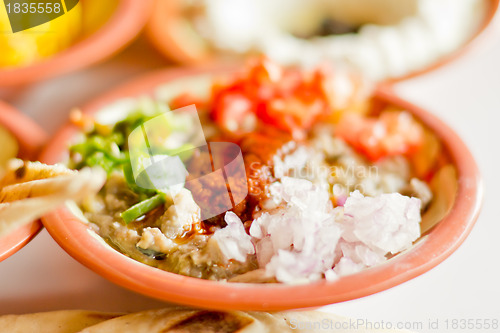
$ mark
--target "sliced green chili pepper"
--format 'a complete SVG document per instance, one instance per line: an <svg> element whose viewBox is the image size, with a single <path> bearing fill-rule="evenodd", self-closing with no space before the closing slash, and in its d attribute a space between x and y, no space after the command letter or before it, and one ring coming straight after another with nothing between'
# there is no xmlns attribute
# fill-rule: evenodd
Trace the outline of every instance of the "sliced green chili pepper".
<svg viewBox="0 0 500 333"><path fill-rule="evenodd" d="M159 193L159 194L138 203L121 213L121 217L127 224L131 222L144 215L165 202L165 196L163 193Z"/></svg>
<svg viewBox="0 0 500 333"><path fill-rule="evenodd" d="M125 179L130 189L137 193L142 194L147 194L152 195L156 193L158 192L152 189L148 189L137 186L136 181L134 177L132 169L131 164L132 163L128 162L122 165Z"/></svg>

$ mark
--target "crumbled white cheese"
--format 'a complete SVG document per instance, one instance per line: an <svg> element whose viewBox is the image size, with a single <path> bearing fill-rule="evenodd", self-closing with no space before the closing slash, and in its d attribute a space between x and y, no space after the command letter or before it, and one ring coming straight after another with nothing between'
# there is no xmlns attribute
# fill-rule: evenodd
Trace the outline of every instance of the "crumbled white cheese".
<svg viewBox="0 0 500 333"><path fill-rule="evenodd" d="M192 225L200 221L201 215L200 207L196 204L190 191L184 188L182 188L173 198L173 203L160 218L161 231L169 238L174 239L183 236L187 231L191 230Z"/></svg>

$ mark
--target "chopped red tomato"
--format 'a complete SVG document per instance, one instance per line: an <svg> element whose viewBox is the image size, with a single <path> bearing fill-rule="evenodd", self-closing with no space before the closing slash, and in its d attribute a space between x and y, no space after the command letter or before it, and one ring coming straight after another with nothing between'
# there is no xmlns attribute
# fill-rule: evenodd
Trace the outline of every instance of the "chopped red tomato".
<svg viewBox="0 0 500 333"><path fill-rule="evenodd" d="M274 126L289 133L299 136L313 125L320 115L330 113L331 109L318 81L321 76L309 73L305 73L295 69L285 69L265 58L251 62L249 68L241 75L228 84L217 84L213 86L211 117L223 128L230 131L250 131L256 128L248 127L249 119L253 121L254 126L258 125L257 121Z"/></svg>
<svg viewBox="0 0 500 333"><path fill-rule="evenodd" d="M214 121L224 128L230 131L236 131L239 129L247 129L252 130L252 126L255 118L254 109L254 103L243 94L240 92L225 92L218 95L213 101L213 109L220 111L212 114Z"/></svg>
<svg viewBox="0 0 500 333"><path fill-rule="evenodd" d="M408 155L413 153L422 145L424 134L423 127L411 117L411 115L405 112L384 112L377 118L369 118L361 116L357 114L346 114L339 123L336 130L336 135L342 138L353 147L365 155L371 160L377 160L383 157L404 154Z"/></svg>
<svg viewBox="0 0 500 333"><path fill-rule="evenodd" d="M257 111L258 117L266 123L272 124L282 130L292 133L297 133L304 129L310 128L313 124L317 116L323 112L324 108L324 104L320 100L306 101L302 100L296 97L285 99L273 99L268 103L264 103L260 105Z"/></svg>

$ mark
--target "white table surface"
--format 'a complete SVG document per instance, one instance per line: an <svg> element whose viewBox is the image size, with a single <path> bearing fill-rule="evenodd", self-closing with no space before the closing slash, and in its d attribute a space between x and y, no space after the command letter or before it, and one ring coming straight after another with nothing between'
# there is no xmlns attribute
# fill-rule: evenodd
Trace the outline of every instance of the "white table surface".
<svg viewBox="0 0 500 333"><path fill-rule="evenodd" d="M435 113L451 125L463 138L475 155L485 182L485 198L481 215L469 238L451 257L430 271L410 281L380 293L359 299L328 306L323 310L350 317L369 320L374 324L384 322L423 325L419 332L500 332L500 328L496 330L444 330L445 320L462 319L500 319L500 193L495 190L500 188L499 168L500 163L500 41L490 39L480 51L470 52L455 62L430 74L399 84L397 88L400 95ZM43 230L36 238L20 251L0 264L0 314L19 313L78 308L111 311L131 311L162 307L164 303L139 295L110 283L71 258ZM83 71L39 84L9 97L8 101L30 116L51 134L66 121L68 109L81 104L104 91L143 72L167 65L144 41L140 40L112 60ZM428 328L429 321L439 320L440 329Z"/></svg>

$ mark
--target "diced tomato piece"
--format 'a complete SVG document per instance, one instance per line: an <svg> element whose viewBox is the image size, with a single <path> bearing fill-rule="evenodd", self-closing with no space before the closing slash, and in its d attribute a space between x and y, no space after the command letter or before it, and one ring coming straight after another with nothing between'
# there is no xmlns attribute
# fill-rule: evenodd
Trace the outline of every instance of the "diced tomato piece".
<svg viewBox="0 0 500 333"><path fill-rule="evenodd" d="M320 100L314 100L311 102L306 102L297 98L290 98L286 99L273 99L271 102L259 105L257 116L266 123L270 123L283 130L293 133L309 127L313 124L318 114L320 114L324 107Z"/></svg>
<svg viewBox="0 0 500 333"><path fill-rule="evenodd" d="M212 113L212 117L217 124L223 128L230 131L236 131L242 128L249 127L243 123L252 119L248 117L254 117L254 105L246 96L240 93L229 92L218 95L216 100L214 100L214 109L219 111Z"/></svg>
<svg viewBox="0 0 500 333"><path fill-rule="evenodd" d="M367 118L357 114L346 114L340 121L337 127L336 135L342 138L356 149L365 155L371 160L377 160L383 157L397 155L409 155L415 152L422 145L424 133L423 127L417 122L406 112L383 112L378 119L374 118Z"/></svg>

